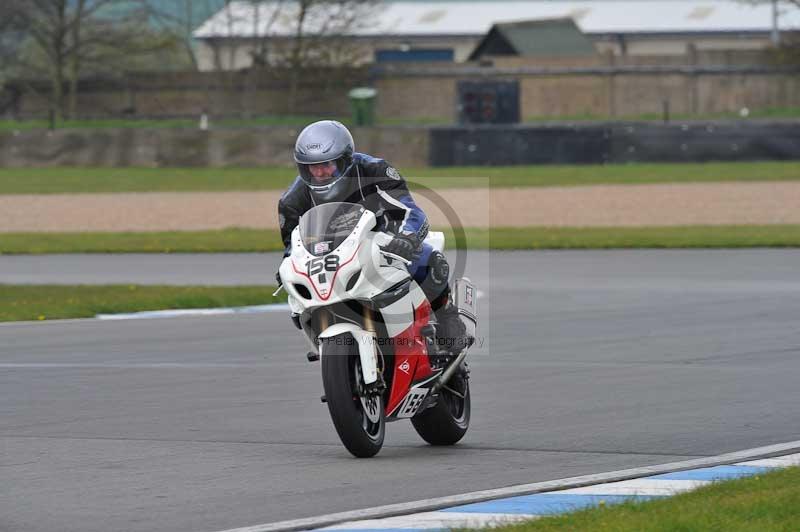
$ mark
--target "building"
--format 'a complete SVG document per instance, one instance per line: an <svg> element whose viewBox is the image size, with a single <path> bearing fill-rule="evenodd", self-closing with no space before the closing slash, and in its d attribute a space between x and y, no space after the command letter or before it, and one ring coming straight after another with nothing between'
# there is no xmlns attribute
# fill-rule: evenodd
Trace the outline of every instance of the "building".
<svg viewBox="0 0 800 532"><path fill-rule="evenodd" d="M692 51L726 51L759 50L769 46L773 23L770 3L753 4L734 0L535 0L531 1L479 1L383 2L352 20L346 13L311 13L306 16L305 33L323 45L319 49L327 53L345 43L351 54L342 56L348 64L408 61L434 61L463 62L469 59L494 25L548 19L571 19L599 53L620 56L680 56ZM260 4L235 1L202 24L193 34L200 43L198 53L201 70L248 68L258 56L267 64L286 54L297 31L297 6L289 2L267 2ZM781 14L779 24L782 30L800 30L800 8ZM527 30L535 32L538 28L534 25ZM329 30L320 34L321 27Z"/></svg>
<svg viewBox="0 0 800 532"><path fill-rule="evenodd" d="M486 57L511 56L559 58L588 57L595 56L597 52L591 39L585 35L571 18L557 18L494 24L487 34L480 40L468 58L472 61Z"/></svg>

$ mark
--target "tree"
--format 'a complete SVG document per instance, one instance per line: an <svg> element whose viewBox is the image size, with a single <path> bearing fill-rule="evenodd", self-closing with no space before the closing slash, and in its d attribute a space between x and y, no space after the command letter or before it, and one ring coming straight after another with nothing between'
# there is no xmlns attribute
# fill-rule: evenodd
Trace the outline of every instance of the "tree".
<svg viewBox="0 0 800 532"><path fill-rule="evenodd" d="M18 100L19 94L17 87L6 84L14 75L15 58L18 56L22 35L12 16L14 6L12 2L0 3L0 113L5 113L7 109L14 106Z"/></svg>
<svg viewBox="0 0 800 532"><path fill-rule="evenodd" d="M328 67L352 64L362 54L359 45L350 36L374 24L374 15L379 6L378 0L296 0L291 2L272 2L258 5L263 13L253 17L270 21L253 34L258 42L273 44L263 59L264 64L278 65L296 69L318 66Z"/></svg>
<svg viewBox="0 0 800 532"><path fill-rule="evenodd" d="M780 29L780 17L785 14L790 10L800 9L800 0L766 0L770 1L773 7L773 26L772 39L774 47L771 54L773 62L782 66L796 66L800 65L800 36L797 31L781 34ZM758 0L762 2L765 0Z"/></svg>
<svg viewBox="0 0 800 532"><path fill-rule="evenodd" d="M342 36L351 35L374 23L374 11L379 8L375 0L339 0L333 3L321 0L299 0L299 7L295 20L295 33L288 50L283 59L283 64L288 67L290 74L290 92L289 107L291 112L295 112L297 107L298 84L300 72L317 67L332 67L351 66L358 63L363 53L356 41Z"/></svg>
<svg viewBox="0 0 800 532"><path fill-rule="evenodd" d="M21 76L48 79L50 83L50 108L56 119L60 120L67 116L76 116L78 82L83 72L104 73L118 73L132 58L174 46L174 42L156 35L146 29L149 12L143 0L3 0L10 25L15 31L24 36L22 51L15 60L16 73Z"/></svg>
<svg viewBox="0 0 800 532"><path fill-rule="evenodd" d="M249 47L250 63L249 67L251 71L270 69L271 72L282 71L288 73L290 112L296 112L299 80L302 73L314 68L324 68L329 75L332 68L357 64L363 54L357 40L351 37L360 30L374 24L374 12L379 6L378 0L301 0L261 2L248 0L230 2L212 21L197 32L200 37L210 39L218 59L218 68L222 66L219 43L225 42L228 54L226 67L234 68L238 47L245 41Z"/></svg>
<svg viewBox="0 0 800 532"><path fill-rule="evenodd" d="M768 4L772 6L772 33L771 37L773 45L777 48L781 47L780 19L782 15L786 13L787 9L800 9L800 0L738 0L741 2L752 5L759 5Z"/></svg>
<svg viewBox="0 0 800 532"><path fill-rule="evenodd" d="M196 70L198 65L197 54L193 33L196 28L222 8L230 4L231 0L146 0L148 10L156 26L171 34L180 45L192 67Z"/></svg>

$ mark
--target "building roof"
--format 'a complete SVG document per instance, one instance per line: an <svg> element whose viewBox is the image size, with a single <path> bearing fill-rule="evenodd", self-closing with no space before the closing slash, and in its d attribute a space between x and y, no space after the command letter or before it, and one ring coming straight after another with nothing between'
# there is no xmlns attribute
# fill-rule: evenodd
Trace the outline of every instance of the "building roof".
<svg viewBox="0 0 800 532"><path fill-rule="evenodd" d="M488 33L478 44L470 56L471 60L487 55L547 56L578 56L595 55L596 51L591 40L583 34L571 18L558 18L495 24Z"/></svg>
<svg viewBox="0 0 800 532"><path fill-rule="evenodd" d="M772 24L771 4L767 3L752 4L734 0L589 0L578 1L558 0L540 1L465 1L427 2L402 1L379 4L361 18L360 23L349 28L345 33L358 36L392 35L397 36L467 35L484 36L494 24L536 19L572 18L585 34L634 33L668 33L769 32ZM291 36L294 31L294 19L291 12L297 8L293 2L270 2L254 5L250 2L235 1L210 18L195 31L195 38L277 36ZM800 29L800 9L787 8L780 18L780 29ZM308 32L314 33L315 17L309 17ZM282 10L274 17L277 8Z"/></svg>

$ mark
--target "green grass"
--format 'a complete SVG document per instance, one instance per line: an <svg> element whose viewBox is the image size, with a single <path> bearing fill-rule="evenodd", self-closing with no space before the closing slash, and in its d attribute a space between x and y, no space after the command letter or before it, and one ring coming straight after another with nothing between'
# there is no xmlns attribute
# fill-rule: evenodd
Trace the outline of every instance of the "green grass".
<svg viewBox="0 0 800 532"><path fill-rule="evenodd" d="M57 129L93 129L116 128L171 128L198 127L198 120L174 119L167 119L155 121L144 120L106 119L104 120L68 120L55 123ZM0 120L0 131L23 131L49 129L50 125L48 120L42 119L16 121L12 120Z"/></svg>
<svg viewBox="0 0 800 532"><path fill-rule="evenodd" d="M0 168L0 194L106 193L131 192L168 192L250 190L283 190L295 177L294 170L288 167L250 168L95 168L81 168L62 167L58 168Z"/></svg>
<svg viewBox="0 0 800 532"><path fill-rule="evenodd" d="M228 307L275 303L285 301L285 296L273 297L275 286L238 286L234 287L192 286L90 285L65 286L61 285L0 285L0 321L42 320L93 317L97 314L108 314L153 310Z"/></svg>
<svg viewBox="0 0 800 532"><path fill-rule="evenodd" d="M735 162L737 163L574 165L487 167L412 168L401 169L408 178L413 189L417 184L433 188L472 187L486 187L573 186L601 184L640 184L663 183L776 181L800 180L800 162ZM109 193L124 192L173 191L282 190L295 178L295 168L286 167L244 168L77 168L68 167L46 168L0 168L0 194Z"/></svg>
<svg viewBox="0 0 800 532"><path fill-rule="evenodd" d="M800 225L769 225L765 226L725 226L565 228L549 227L466 229L466 243L456 239L451 231L446 231L447 248L466 247L474 249L521 250L544 249L686 248L800 247ZM189 232L99 233L0 233L0 254L109 253L181 253L282 251L283 247L277 230L229 229L217 231Z"/></svg>
<svg viewBox="0 0 800 532"><path fill-rule="evenodd" d="M545 227L470 229L467 234L469 247L476 249L517 250L546 249L607 249L670 248L742 248L765 247L800 247L800 225L768 225L764 226L692 226L670 227L589 227L585 228L563 227Z"/></svg>
<svg viewBox="0 0 800 532"><path fill-rule="evenodd" d="M169 119L102 119L68 120L60 121L55 124L56 129L146 129L199 128L199 116L195 118ZM276 115L250 118L225 118L209 117L209 127L214 128L247 128L270 127L303 127L314 121L322 119L335 119L350 127L355 127L350 116L322 116L318 117L302 115ZM392 118L378 119L377 126L403 126L449 125L453 123L452 119L444 117L426 117L417 119L407 118ZM31 120L0 120L0 131L24 131L49 129L50 123L45 119L33 119Z"/></svg>
<svg viewBox="0 0 800 532"><path fill-rule="evenodd" d="M194 253L217 252L262 252L283 250L279 230L227 229L218 231L179 232L69 233L0 233L0 254L97 253Z"/></svg>
<svg viewBox="0 0 800 532"><path fill-rule="evenodd" d="M675 114L670 113L670 122L689 121L730 120L757 119L793 119L800 118L800 107L777 107L773 108L749 109L747 117L742 117L739 111L698 114L679 113ZM594 121L663 121L663 112L658 112L637 114L635 115L615 116L597 115L586 113L560 116L556 117L540 116L525 117L525 122L531 123L542 122L571 122Z"/></svg>
<svg viewBox="0 0 800 532"><path fill-rule="evenodd" d="M492 532L546 532L569 531L614 532L692 532L696 531L757 532L797 531L800 521L800 468L794 467L748 478L716 483L685 493L663 499L597 507L563 515L547 517L517 525L492 528Z"/></svg>
<svg viewBox="0 0 800 532"><path fill-rule="evenodd" d="M106 119L66 120L55 123L56 129L132 129L146 128L150 129L199 128L199 115L196 119ZM285 115L281 116L267 116L248 119L225 118L219 119L211 117L209 123L211 127L246 127L291 126L299 127L304 126L319 118L299 115ZM47 119L35 119L33 120L0 120L0 131L22 131L48 129L50 125ZM346 123L350 120L346 117L332 117Z"/></svg>
<svg viewBox="0 0 800 532"><path fill-rule="evenodd" d="M56 125L56 129L152 128L197 128L199 123L199 115L197 119L95 119L59 121ZM212 116L210 122L211 127L260 127L283 126L302 127L316 120L333 118L350 127L354 125L349 114L336 117L324 116L317 117L304 115L276 115L248 118L217 118ZM624 121L662 121L663 115L659 112L620 116L597 115L586 113L557 116L532 116L524 118L524 122ZM443 125L456 125L451 117L436 117L406 118L378 117L377 124L385 126L407 125L412 126ZM747 118L752 119L766 118L789 119L800 118L800 107L777 107L773 108L751 109ZM0 120L0 131L19 131L49 129L49 121L44 119L32 120ZM708 113L696 115L688 114L671 114L669 118L673 121L689 120L694 121L717 120L742 120L741 115L737 112Z"/></svg>

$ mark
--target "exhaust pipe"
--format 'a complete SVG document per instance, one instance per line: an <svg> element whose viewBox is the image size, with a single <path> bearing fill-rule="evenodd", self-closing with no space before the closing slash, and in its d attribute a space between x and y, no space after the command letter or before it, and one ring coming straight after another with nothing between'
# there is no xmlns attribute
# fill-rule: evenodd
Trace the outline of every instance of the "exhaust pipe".
<svg viewBox="0 0 800 532"><path fill-rule="evenodd" d="M433 392L436 393L446 384L456 371L465 358L466 357L468 348L465 348L449 366L445 370L436 382L433 387Z"/></svg>

